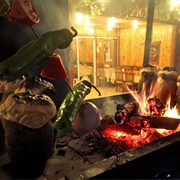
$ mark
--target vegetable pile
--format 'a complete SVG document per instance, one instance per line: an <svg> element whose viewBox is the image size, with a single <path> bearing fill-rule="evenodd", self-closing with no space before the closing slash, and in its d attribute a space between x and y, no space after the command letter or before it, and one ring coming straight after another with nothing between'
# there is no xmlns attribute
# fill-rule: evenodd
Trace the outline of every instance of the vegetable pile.
<svg viewBox="0 0 180 180"><path fill-rule="evenodd" d="M47 89L53 89L52 85L39 79L31 79L26 78L27 73L38 68L41 68L40 76L50 80L64 80L68 78L68 76L61 59L60 55L56 53L56 49L64 49L70 46L73 39L77 34L76 28L71 27L71 30L65 28L47 32L39 36L35 39L22 46L15 54L0 63L0 91L3 95L3 98L0 104L1 109L0 114L1 122L3 126L5 134L5 138L6 150L12 163L16 165L20 174L24 173L26 178L27 174L32 175L32 172L36 172L37 176L41 174L48 158L52 154L56 138L56 132L63 136L73 130L79 133L83 134L91 132L99 126L101 120L101 116L100 112L96 106L89 102L85 102L84 99L91 91L92 87L96 89L100 96L100 93L94 85L87 81L82 81L75 85L73 89L67 95L58 109L58 111L52 99L43 92ZM39 17L35 8L30 0L14 0L11 8L8 0L0 0L0 16L4 16L12 23L22 26L32 26L39 22Z"/></svg>
<svg viewBox="0 0 180 180"><path fill-rule="evenodd" d="M40 72L40 76L51 80L64 80L68 78L67 73L62 62L61 58L59 54L55 53L56 49L63 49L69 47L73 39L77 35L77 31L72 27L71 29L74 33L74 34L69 30L64 28L60 30L50 31L43 34L36 39L28 43L23 46L12 56L6 59L0 63L0 74L4 81L13 82L18 79L25 75L29 72L37 68L42 68L42 71ZM84 99L86 95L90 93L92 86L98 91L90 82L86 81L81 81L73 88L72 92L69 92L59 108L57 115L57 119L54 123L54 127L57 129L60 134L65 134L72 129L74 120L81 116L82 117L80 110L84 111L85 107L91 107L91 109L98 109L92 104L88 104L84 105ZM14 0L11 9L8 0L1 0L2 8L0 9L1 15L6 14L9 21L17 25L32 26L39 22L39 17L37 12L33 4L30 0ZM78 132L77 128L78 123L74 126ZM98 122L100 118L99 116Z"/></svg>

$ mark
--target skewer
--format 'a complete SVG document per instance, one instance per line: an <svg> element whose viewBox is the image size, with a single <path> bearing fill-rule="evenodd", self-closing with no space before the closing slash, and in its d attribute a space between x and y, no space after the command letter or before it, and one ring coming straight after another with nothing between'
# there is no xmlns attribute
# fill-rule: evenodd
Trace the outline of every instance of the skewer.
<svg viewBox="0 0 180 180"><path fill-rule="evenodd" d="M39 38L38 34L36 32L33 27L34 26L30 26L37 39Z"/></svg>
<svg viewBox="0 0 180 180"><path fill-rule="evenodd" d="M34 28L32 27L34 26L30 26L31 28L31 29L38 40L39 37ZM64 81L65 83L72 93L74 94L72 89L69 85L65 79ZM75 36L77 35L77 33L73 27L72 29L75 33L74 37Z"/></svg>
<svg viewBox="0 0 180 180"><path fill-rule="evenodd" d="M72 89L69 85L66 80L64 80L67 86L70 90L72 93L73 95L74 93Z"/></svg>
<svg viewBox="0 0 180 180"><path fill-rule="evenodd" d="M99 129L100 128L96 128L96 129L102 138L106 143L108 146L112 151L117 158L118 161L120 159L114 150L110 145L108 141L105 139L103 135Z"/></svg>

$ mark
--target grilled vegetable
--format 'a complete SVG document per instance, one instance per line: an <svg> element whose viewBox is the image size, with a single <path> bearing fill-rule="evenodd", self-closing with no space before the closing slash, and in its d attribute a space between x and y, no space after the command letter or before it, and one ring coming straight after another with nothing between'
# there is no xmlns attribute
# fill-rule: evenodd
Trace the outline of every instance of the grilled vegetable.
<svg viewBox="0 0 180 180"><path fill-rule="evenodd" d="M16 81L10 82L9 82L0 78L0 93L3 93L3 95L5 94L14 93L15 90L20 87L22 83L27 79L23 76L24 77L14 80Z"/></svg>
<svg viewBox="0 0 180 180"><path fill-rule="evenodd" d="M80 82L74 86L73 90L73 94L72 92L69 92L63 101L61 105L58 110L57 114L57 118L55 122L54 123L54 127L58 130L59 134L63 135L69 132L72 128L72 124L79 110L79 109L84 101L84 99L90 92L92 87L96 89L99 93L100 96L100 92L95 88L97 87L93 86L90 82L83 80L85 81Z"/></svg>
<svg viewBox="0 0 180 180"><path fill-rule="evenodd" d="M34 6L30 0L14 0L12 6L10 13L8 15L8 20L12 22L13 23L20 25L31 26L39 22L39 19L38 14Z"/></svg>
<svg viewBox="0 0 180 180"><path fill-rule="evenodd" d="M9 0L0 0L0 16L6 16L8 13L10 9L10 5Z"/></svg>
<svg viewBox="0 0 180 180"><path fill-rule="evenodd" d="M13 81L18 78L24 75L30 71L40 67L43 65L50 55L52 55L57 48L62 49L67 48L70 44L72 41L73 37L77 35L77 31L73 28L70 28L75 32L74 35L67 29L63 29L54 31L50 31L42 35L37 39L30 42L21 48L12 56L8 58L1 63L0 64L0 74L2 74L4 79L8 81Z"/></svg>
<svg viewBox="0 0 180 180"><path fill-rule="evenodd" d="M102 120L101 114L99 110L93 103L89 102L84 102L81 106L79 110L79 113L77 114L73 123L73 129L77 132L81 134L85 134L89 133L98 127L100 124L101 118Z"/></svg>
<svg viewBox="0 0 180 180"><path fill-rule="evenodd" d="M0 110L1 108L0 114L0 118L3 119L16 122L30 128L35 129L40 128L46 124L48 122L55 116L57 112L56 107L54 103L49 96L42 94L36 94L32 92L28 91L27 92L17 93L13 93L8 96L4 102L0 104Z"/></svg>
<svg viewBox="0 0 180 180"><path fill-rule="evenodd" d="M34 76L30 78L27 78L23 81L19 87L15 89L14 93L20 93L30 91L36 94L43 94L47 95L48 92L55 92L55 88L54 88L53 84L52 84L49 82L45 80L35 76ZM12 82L17 82L15 81L14 81ZM10 82L8 83L13 83L11 82Z"/></svg>
<svg viewBox="0 0 180 180"><path fill-rule="evenodd" d="M59 54L54 53L53 55L49 57L45 64L45 65L40 74L42 77L52 80L63 80L68 78L67 73L62 62L61 58Z"/></svg>

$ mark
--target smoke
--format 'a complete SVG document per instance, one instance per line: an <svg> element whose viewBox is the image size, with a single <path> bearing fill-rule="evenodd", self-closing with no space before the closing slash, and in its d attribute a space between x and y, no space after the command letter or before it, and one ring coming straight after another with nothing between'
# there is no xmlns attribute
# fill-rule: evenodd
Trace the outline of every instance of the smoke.
<svg viewBox="0 0 180 180"><path fill-rule="evenodd" d="M35 0L31 0L34 5L38 13L40 20L38 23L33 26L34 30L36 31L38 35L40 35L48 31L50 31L64 28L68 28L68 1L66 0ZM8 21L9 20L5 17L0 17L0 61L4 60L8 57L13 55L19 48L31 40L32 40L36 37L30 27L16 25ZM11 0L11 6L13 1Z"/></svg>
<svg viewBox="0 0 180 180"><path fill-rule="evenodd" d="M68 0L31 0L37 11L39 16L40 20L38 23L33 26L33 28L38 35L39 36L44 33L50 31L56 30L64 28L68 28ZM26 26L22 26L16 25L12 23L5 17L0 16L0 62L4 61L7 58L15 54L18 49L30 41L36 38L37 38L30 27ZM65 84L64 85L64 81L56 81L52 83L55 85L57 94L57 101L58 99L57 106L58 106L69 90ZM61 55L63 63L68 73L69 66L68 68L68 60L69 48L67 48L63 50L58 50L55 52ZM11 6L13 1L14 0L10 0ZM36 75L37 71L33 73Z"/></svg>
<svg viewBox="0 0 180 180"><path fill-rule="evenodd" d="M40 19L39 23L34 26L34 27L40 35L41 34L48 31L55 30L63 28L68 28L68 0L32 0L33 3L36 8L37 11Z"/></svg>

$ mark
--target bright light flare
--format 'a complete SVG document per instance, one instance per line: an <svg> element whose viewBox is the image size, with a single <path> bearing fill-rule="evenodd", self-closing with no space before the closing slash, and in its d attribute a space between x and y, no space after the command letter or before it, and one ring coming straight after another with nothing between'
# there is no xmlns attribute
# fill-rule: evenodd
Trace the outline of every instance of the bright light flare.
<svg viewBox="0 0 180 180"><path fill-rule="evenodd" d="M172 6L176 6L180 5L180 0L171 0L170 2Z"/></svg>
<svg viewBox="0 0 180 180"><path fill-rule="evenodd" d="M87 31L90 27L90 23L89 18L86 14L85 19L85 28Z"/></svg>
<svg viewBox="0 0 180 180"><path fill-rule="evenodd" d="M107 27L108 25L108 31L111 31L113 27L114 27L116 22L116 18L114 17L110 17L112 18L108 18Z"/></svg>
<svg viewBox="0 0 180 180"><path fill-rule="evenodd" d="M138 27L138 21L137 20L133 20L133 29L137 29Z"/></svg>
<svg viewBox="0 0 180 180"><path fill-rule="evenodd" d="M175 11L176 10L179 5L180 7L180 0L171 0L170 3L170 11Z"/></svg>
<svg viewBox="0 0 180 180"><path fill-rule="evenodd" d="M164 115L166 117L170 117L180 119L180 115L178 113L176 106L175 107L171 109L169 104L170 104L169 102L168 107Z"/></svg>
<svg viewBox="0 0 180 180"><path fill-rule="evenodd" d="M75 16L76 18L76 22L78 25L82 24L83 20L83 14L79 13L76 13Z"/></svg>

